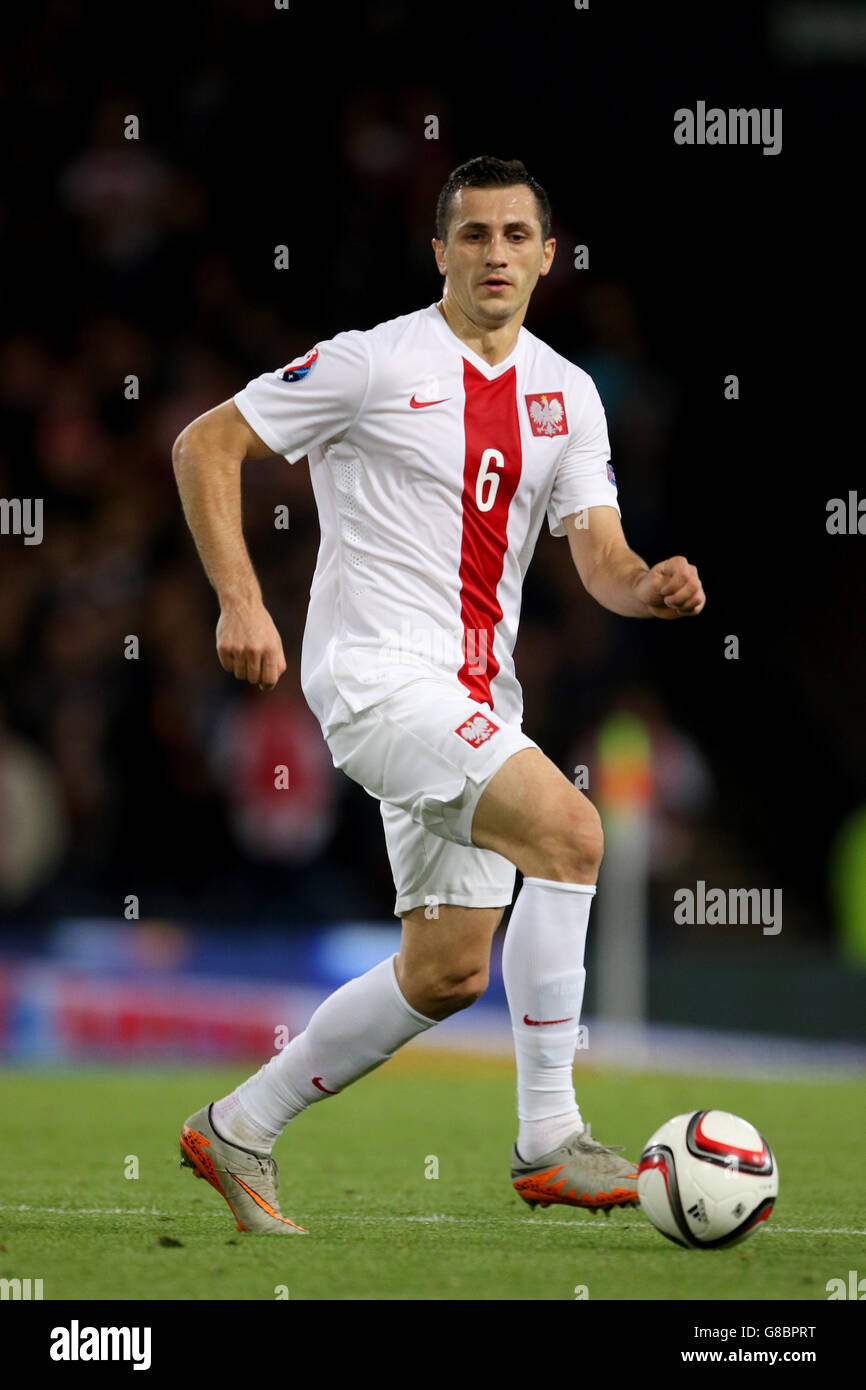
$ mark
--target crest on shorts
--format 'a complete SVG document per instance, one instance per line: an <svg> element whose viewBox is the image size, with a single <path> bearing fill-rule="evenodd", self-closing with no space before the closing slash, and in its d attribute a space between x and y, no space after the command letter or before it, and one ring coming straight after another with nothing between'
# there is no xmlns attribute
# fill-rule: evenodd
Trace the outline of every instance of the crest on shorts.
<svg viewBox="0 0 866 1390"><path fill-rule="evenodd" d="M533 435L540 437L551 437L568 433L568 428L563 396L561 392L549 392L540 394L529 394L525 395Z"/></svg>
<svg viewBox="0 0 866 1390"><path fill-rule="evenodd" d="M282 380L288 382L295 382L304 379L315 365L319 355L318 348L314 348L303 356L295 359L280 370Z"/></svg>
<svg viewBox="0 0 866 1390"><path fill-rule="evenodd" d="M485 716L479 713L469 717L454 732L475 748L483 744L500 728Z"/></svg>

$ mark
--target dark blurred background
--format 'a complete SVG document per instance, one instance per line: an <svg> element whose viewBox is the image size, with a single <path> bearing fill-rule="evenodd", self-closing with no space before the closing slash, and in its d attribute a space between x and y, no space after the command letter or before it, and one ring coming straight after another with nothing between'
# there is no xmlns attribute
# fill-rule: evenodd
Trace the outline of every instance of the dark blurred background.
<svg viewBox="0 0 866 1390"><path fill-rule="evenodd" d="M195 3L128 9L57 0L4 18L3 115L0 498L44 498L42 544L0 534L0 919L8 942L31 940L63 916L122 920L127 895L138 895L140 918L283 927L392 916L393 890L376 804L335 770L299 688L300 643L319 534L306 465L277 459L244 464L245 534L290 667L268 697L235 684L215 659L216 604L185 527L169 461L172 442L186 422L320 339L435 303L441 291L430 248L436 194L453 166L481 152L522 159L551 195L558 258L531 304L526 326L594 376L607 411L626 539L650 563L679 552L698 565L709 601L696 622L631 622L603 611L582 592L565 544L543 530L527 584L516 661L526 700L525 728L568 775L591 758L597 729L613 709L637 711L651 732L654 770L651 940L659 952L678 950L670 893L681 883L783 887L786 919L774 959L799 951L816 963L864 959L863 894L851 888L866 853L859 813L866 802L864 535L828 535L827 502L866 484L853 411L862 394L855 296L862 270L859 206L866 12L863 5L574 6L549 0L517 11L366 0L350 5ZM783 149L676 146L673 111L697 104L783 108ZM292 767L292 797L273 790L274 763ZM699 949L724 954L731 937L705 932ZM289 247L290 269L274 269L274 247ZM738 375L740 400L725 400L726 375ZM574 247L589 247L589 269L574 269ZM274 529L277 505L289 507L289 530ZM739 659L724 659L728 636L739 637ZM124 138L127 116L139 118L139 139ZM427 116L438 117L438 140L424 138Z"/></svg>

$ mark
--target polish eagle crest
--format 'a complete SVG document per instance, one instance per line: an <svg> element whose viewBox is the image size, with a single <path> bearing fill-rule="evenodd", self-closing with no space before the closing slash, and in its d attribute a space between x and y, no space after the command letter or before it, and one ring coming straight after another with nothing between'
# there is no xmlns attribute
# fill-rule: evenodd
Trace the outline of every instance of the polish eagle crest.
<svg viewBox="0 0 866 1390"><path fill-rule="evenodd" d="M564 408L560 399L556 396L541 395L540 397L531 401L530 408L530 416L536 432L550 436L561 433L564 414Z"/></svg>

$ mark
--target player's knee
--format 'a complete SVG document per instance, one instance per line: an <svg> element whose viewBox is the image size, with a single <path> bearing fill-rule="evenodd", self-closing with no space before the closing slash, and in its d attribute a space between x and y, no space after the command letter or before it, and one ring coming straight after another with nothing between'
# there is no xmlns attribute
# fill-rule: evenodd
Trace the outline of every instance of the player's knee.
<svg viewBox="0 0 866 1390"><path fill-rule="evenodd" d="M489 973L485 968L467 972L459 971L449 971L436 975L428 984L428 992L432 1011L430 1016L443 1017L469 1007L479 1000L489 985Z"/></svg>
<svg viewBox="0 0 866 1390"><path fill-rule="evenodd" d="M546 835L541 836L537 845L538 852L545 866L545 873L538 875L564 881L580 882L597 875L604 854L604 838L601 819L595 807L585 797L578 802L569 804Z"/></svg>
<svg viewBox="0 0 866 1390"><path fill-rule="evenodd" d="M584 805L576 832L577 851L586 865L597 872L604 856L604 833L600 815L595 807L588 800Z"/></svg>

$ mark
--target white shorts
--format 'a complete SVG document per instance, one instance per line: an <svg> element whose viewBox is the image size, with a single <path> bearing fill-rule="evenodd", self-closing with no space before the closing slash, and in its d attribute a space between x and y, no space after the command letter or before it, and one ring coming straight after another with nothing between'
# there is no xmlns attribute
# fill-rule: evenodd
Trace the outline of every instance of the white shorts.
<svg viewBox="0 0 866 1390"><path fill-rule="evenodd" d="M476 805L488 781L514 752L538 746L518 728L503 721L488 704L478 704L455 682L422 676L333 729L327 740L334 764L379 801L396 892L396 917L420 905L507 906L512 901L516 872L514 864L496 852L472 845L470 834Z"/></svg>

